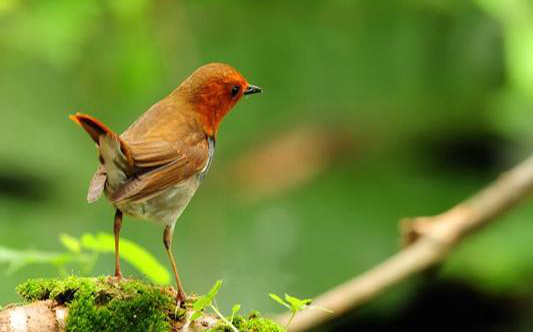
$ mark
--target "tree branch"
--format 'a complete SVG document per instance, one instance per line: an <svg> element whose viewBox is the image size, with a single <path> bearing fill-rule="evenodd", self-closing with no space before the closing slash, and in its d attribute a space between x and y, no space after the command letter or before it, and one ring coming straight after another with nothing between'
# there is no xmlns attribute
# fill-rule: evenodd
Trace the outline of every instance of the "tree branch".
<svg viewBox="0 0 533 332"><path fill-rule="evenodd" d="M483 190L472 197L441 214L431 217L420 217L401 221L400 225L406 247L401 251L365 273L348 281L317 297L313 304L333 310L333 314L316 310L307 310L296 315L291 324L290 331L300 331L309 329L343 314L371 300L392 286L417 273L424 270L445 259L450 251L467 235L494 220L531 194L533 190L533 155L525 161L509 171L504 173L493 183ZM282 323L289 321L290 312L279 317L278 321Z"/></svg>

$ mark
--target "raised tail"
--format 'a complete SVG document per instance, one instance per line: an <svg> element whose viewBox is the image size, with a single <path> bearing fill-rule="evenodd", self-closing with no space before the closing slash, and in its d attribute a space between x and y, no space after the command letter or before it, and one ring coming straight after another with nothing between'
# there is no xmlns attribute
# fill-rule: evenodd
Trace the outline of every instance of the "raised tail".
<svg viewBox="0 0 533 332"><path fill-rule="evenodd" d="M104 135L112 132L110 129L98 120L88 115L80 113L76 113L75 115L70 115L69 118L81 126L98 145L99 143L99 139L100 135Z"/></svg>
<svg viewBox="0 0 533 332"><path fill-rule="evenodd" d="M98 120L88 115L78 113L68 117L81 126L89 135L98 146L100 154L100 161L103 167L100 167L94 177L89 188L88 201L93 202L98 198L103 190L105 183L111 186L112 189L121 185L126 179L133 169L133 159L130 150L126 144L119 136Z"/></svg>
<svg viewBox="0 0 533 332"><path fill-rule="evenodd" d="M119 135L115 133L100 121L97 119L88 115L80 113L76 113L75 115L70 115L69 118L73 121L80 125L89 135L97 145L101 146L101 139L104 137L109 137L105 141L113 140L118 142L120 145L120 149L122 153L128 162L128 163L132 163L131 153L128 147L125 142L120 139Z"/></svg>

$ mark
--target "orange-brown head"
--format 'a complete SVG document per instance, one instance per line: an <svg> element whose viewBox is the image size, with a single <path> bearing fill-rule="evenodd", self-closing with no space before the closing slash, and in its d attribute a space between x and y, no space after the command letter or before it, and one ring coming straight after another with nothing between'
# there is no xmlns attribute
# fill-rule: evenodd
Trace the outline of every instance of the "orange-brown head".
<svg viewBox="0 0 533 332"><path fill-rule="evenodd" d="M193 108L198 115L206 133L211 136L214 136L222 119L242 97L242 96L261 92L260 88L250 84L246 80L237 70L227 64L219 63L210 63L199 68L179 86L175 93L186 100Z"/></svg>

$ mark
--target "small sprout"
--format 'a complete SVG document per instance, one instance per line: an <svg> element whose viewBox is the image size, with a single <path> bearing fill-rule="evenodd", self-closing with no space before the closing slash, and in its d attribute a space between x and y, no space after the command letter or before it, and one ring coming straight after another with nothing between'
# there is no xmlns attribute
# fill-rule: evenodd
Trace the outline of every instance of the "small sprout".
<svg viewBox="0 0 533 332"><path fill-rule="evenodd" d="M291 306L283 301L278 295L271 293L269 293L269 296L274 300L282 305L286 307L290 310L292 311L292 310Z"/></svg>
<svg viewBox="0 0 533 332"><path fill-rule="evenodd" d="M205 309L210 303L210 301L208 297L204 295L205 296L201 296L193 302L192 309L193 307L194 312L190 318L191 321L194 321L199 318L203 316L203 312Z"/></svg>
<svg viewBox="0 0 533 332"><path fill-rule="evenodd" d="M239 304L235 304L232 308L232 315L235 315L239 310L240 312L241 305Z"/></svg>
<svg viewBox="0 0 533 332"><path fill-rule="evenodd" d="M195 301L193 304L193 310L197 311L201 311L205 309L210 303L211 301L208 297L204 295L205 296L201 296L197 299Z"/></svg>
<svg viewBox="0 0 533 332"><path fill-rule="evenodd" d="M193 306L194 313L190 316L190 321L193 322L197 319L203 316L203 311L209 306L221 320L227 325L235 332L239 332L237 328L232 324L232 322L227 320L213 304L215 297L220 289L222 285L222 280L217 280L215 284L207 294L199 297L198 299L194 301ZM240 310L240 305L234 305L232 309L232 320L235 313Z"/></svg>
<svg viewBox="0 0 533 332"><path fill-rule="evenodd" d="M207 295L212 301L217 294L222 285L222 280L217 280L215 284L212 288Z"/></svg>
<svg viewBox="0 0 533 332"><path fill-rule="evenodd" d="M291 307L291 311L296 312L300 311L306 308L312 303L312 299L299 299L295 297L293 297L287 294L285 294L285 300L289 303Z"/></svg>
<svg viewBox="0 0 533 332"><path fill-rule="evenodd" d="M194 321L199 318L203 316L203 313L201 311L197 311L193 313L190 318L191 321Z"/></svg>
<svg viewBox="0 0 533 332"><path fill-rule="evenodd" d="M269 296L274 300L287 308L291 311L291 317L287 323L286 328L288 327L298 312L308 308L313 309L317 309L325 311L330 313L334 312L330 310L319 306L311 306L312 299L301 299L285 294L285 301L275 294L269 292Z"/></svg>
<svg viewBox="0 0 533 332"><path fill-rule="evenodd" d="M241 305L240 304L237 304L233 305L233 306L231 310L232 312L230 322L233 322L234 317L239 311L241 307Z"/></svg>
<svg viewBox="0 0 533 332"><path fill-rule="evenodd" d="M201 296L194 301L192 306L194 311L195 311L189 320L193 321L199 318L203 315L203 311L209 306L211 306L214 299L222 285L222 280L217 280L215 284L208 293L209 294Z"/></svg>
<svg viewBox="0 0 533 332"><path fill-rule="evenodd" d="M311 304L312 300L310 299L299 299L295 297L285 294L285 301L281 299L278 295L271 293L268 295L274 300L287 308L293 313L295 313L303 310L307 308Z"/></svg>

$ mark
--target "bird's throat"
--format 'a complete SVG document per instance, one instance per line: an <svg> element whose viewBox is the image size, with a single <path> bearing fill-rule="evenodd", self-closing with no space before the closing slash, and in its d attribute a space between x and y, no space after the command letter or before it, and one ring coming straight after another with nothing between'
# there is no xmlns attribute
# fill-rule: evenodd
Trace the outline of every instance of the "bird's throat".
<svg viewBox="0 0 533 332"><path fill-rule="evenodd" d="M200 121L204 129L205 133L209 136L215 137L218 130L220 124L223 118L229 111L232 105L212 105L215 107L210 107L206 105L199 106L198 113L200 116Z"/></svg>

